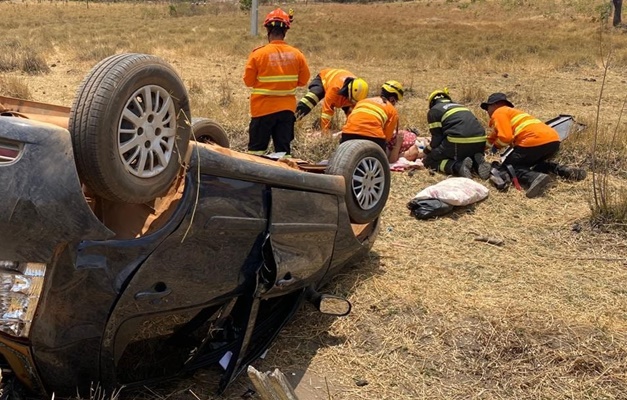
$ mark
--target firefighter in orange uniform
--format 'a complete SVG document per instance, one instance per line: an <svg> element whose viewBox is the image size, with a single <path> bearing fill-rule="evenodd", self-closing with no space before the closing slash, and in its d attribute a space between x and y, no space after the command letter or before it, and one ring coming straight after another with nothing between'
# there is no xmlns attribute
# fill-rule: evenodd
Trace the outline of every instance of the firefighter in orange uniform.
<svg viewBox="0 0 627 400"><path fill-rule="evenodd" d="M342 129L340 143L350 140L357 139L365 139L370 140L378 144L385 153L386 149L386 143L392 140L395 129L397 129L399 119L395 104L403 98L403 86L397 81L392 80L385 82L382 86L380 96L365 99L358 102L355 106Z"/></svg>
<svg viewBox="0 0 627 400"><path fill-rule="evenodd" d="M262 155L267 152L270 140L272 138L275 152L285 152L286 156L290 156L290 146L294 136L294 129L296 102L295 92L297 87L305 86L310 77L310 72L304 55L297 49L287 44L284 40L287 31L290 27L292 17L279 8L266 15L264 26L267 30L267 36L269 44L254 49L248 58L243 78L246 85L252 88L250 99L250 107L251 119L249 127L248 153Z"/></svg>
<svg viewBox="0 0 627 400"><path fill-rule="evenodd" d="M322 70L311 82L308 87L308 92L299 102L297 106L296 119L303 118L322 100L322 109L320 125L323 132L329 132L335 109L341 108L347 116L357 102L366 98L368 94L368 84L364 79L358 78L351 72L343 69L326 68Z"/></svg>
<svg viewBox="0 0 627 400"><path fill-rule="evenodd" d="M495 148L500 149L511 145L513 149L489 179L500 189L506 188L511 179L516 178L526 190L526 196L530 198L536 197L542 194L550 182L549 172L570 180L583 180L586 176L585 170L563 166L549 160L557 153L560 147L560 139L558 133L552 128L538 119L523 111L516 109L503 93L493 93L481 104L481 108L487 111L490 117L489 125L492 131L487 138L487 142Z"/></svg>

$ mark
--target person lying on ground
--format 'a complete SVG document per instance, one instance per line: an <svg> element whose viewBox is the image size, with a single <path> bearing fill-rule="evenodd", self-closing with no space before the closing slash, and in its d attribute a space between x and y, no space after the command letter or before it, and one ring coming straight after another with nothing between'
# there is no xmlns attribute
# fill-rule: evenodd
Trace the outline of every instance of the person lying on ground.
<svg viewBox="0 0 627 400"><path fill-rule="evenodd" d="M356 104L342 129L341 134L340 143L350 140L361 139L371 140L379 145L385 153L386 150L386 143L392 139L395 130L398 129L398 113L395 106L398 101L402 100L404 91L402 84L397 81L391 80L384 83L381 89L380 96L363 99Z"/></svg>
<svg viewBox="0 0 627 400"><path fill-rule="evenodd" d="M324 133L328 133L331 126L331 122L336 108L341 108L347 117L357 102L368 97L368 84L364 79L356 77L352 72L342 69L325 68L309 83L308 92L298 103L295 115L297 120L301 119L311 112L316 105L321 101L322 103L322 111L320 121L321 128Z"/></svg>
<svg viewBox="0 0 627 400"><path fill-rule="evenodd" d="M586 171L582 169L572 168L550 161L556 154L560 147L560 140L557 131L538 119L525 112L515 108L504 93L493 93L480 105L488 114L490 118L489 125L492 130L487 139L488 144L499 150L511 145L512 150L506 157L501 164L495 163L492 175L490 179L499 190L506 190L515 177L526 190L526 197L531 198L540 196L551 182L551 178L547 174L552 173L564 178L577 181L585 179Z"/></svg>
<svg viewBox="0 0 627 400"><path fill-rule="evenodd" d="M430 145L424 149L426 156L423 161L424 165L429 169L451 175L468 178L472 178L472 171L476 172L482 180L488 179L490 175L490 164L486 162L484 157L486 138L485 130L473 113L466 107L453 101L447 88L440 90L435 90L428 97L429 110L427 114L427 118L432 138Z"/></svg>
<svg viewBox="0 0 627 400"><path fill-rule="evenodd" d="M400 158L404 158L409 161L414 161L425 156L423 150L428 143L428 138L419 138L414 132L407 130L399 130L394 132L392 139L386 143L386 150L390 164L397 162Z"/></svg>

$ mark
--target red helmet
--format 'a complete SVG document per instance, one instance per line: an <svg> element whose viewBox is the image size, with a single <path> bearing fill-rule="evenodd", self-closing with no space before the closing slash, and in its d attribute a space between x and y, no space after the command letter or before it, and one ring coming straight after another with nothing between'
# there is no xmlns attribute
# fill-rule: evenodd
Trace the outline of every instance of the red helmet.
<svg viewBox="0 0 627 400"><path fill-rule="evenodd" d="M264 23L264 27L271 27L276 26L283 27L287 29L290 29L290 24L292 17L281 9L277 8L266 16Z"/></svg>

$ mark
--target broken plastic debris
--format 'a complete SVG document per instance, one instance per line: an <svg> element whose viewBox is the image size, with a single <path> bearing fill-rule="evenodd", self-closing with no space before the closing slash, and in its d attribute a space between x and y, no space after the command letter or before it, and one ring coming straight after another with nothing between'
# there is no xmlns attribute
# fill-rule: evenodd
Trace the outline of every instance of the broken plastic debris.
<svg viewBox="0 0 627 400"><path fill-rule="evenodd" d="M232 356L232 352L228 350L220 360L219 363L221 367L225 370L226 370L229 364L230 360Z"/></svg>

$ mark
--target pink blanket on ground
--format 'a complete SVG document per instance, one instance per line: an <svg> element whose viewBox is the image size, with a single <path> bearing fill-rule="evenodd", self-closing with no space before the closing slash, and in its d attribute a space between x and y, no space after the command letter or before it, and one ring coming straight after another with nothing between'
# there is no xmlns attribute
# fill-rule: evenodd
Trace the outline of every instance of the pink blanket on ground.
<svg viewBox="0 0 627 400"><path fill-rule="evenodd" d="M400 172L407 170L418 169L423 169L425 168L423 164L421 159L414 161L410 161L401 156L398 161L390 165L391 171L395 171Z"/></svg>

